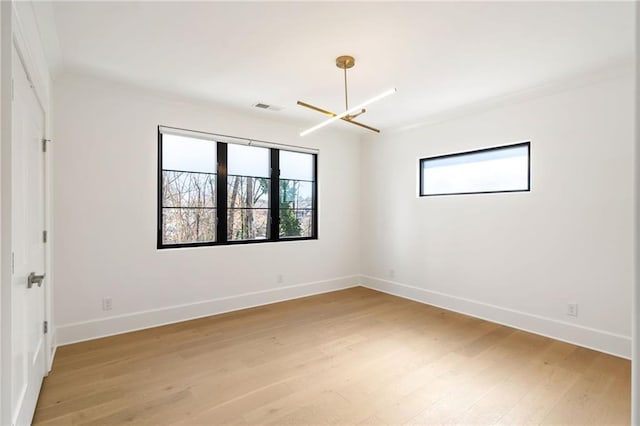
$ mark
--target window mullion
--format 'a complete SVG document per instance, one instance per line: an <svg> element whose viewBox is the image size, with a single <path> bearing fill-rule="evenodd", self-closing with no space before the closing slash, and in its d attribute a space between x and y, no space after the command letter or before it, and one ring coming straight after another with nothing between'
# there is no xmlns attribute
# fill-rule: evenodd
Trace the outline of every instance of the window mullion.
<svg viewBox="0 0 640 426"><path fill-rule="evenodd" d="M313 155L313 163L314 171L313 169L312 203L313 211L312 238L318 238L318 193L317 188L318 176L317 155Z"/></svg>
<svg viewBox="0 0 640 426"><path fill-rule="evenodd" d="M270 149L271 175L270 204L270 239L273 241L279 241L279 226L280 216L279 193L280 189L279 178L280 173L279 166L279 149Z"/></svg>
<svg viewBox="0 0 640 426"><path fill-rule="evenodd" d="M217 242L222 243L227 243L227 143L217 142L217 158L218 162L217 166L216 193L217 217Z"/></svg>
<svg viewBox="0 0 640 426"><path fill-rule="evenodd" d="M157 247L158 249L162 248L163 242L163 188L162 153L163 153L162 146L162 134L158 128L158 175L157 208Z"/></svg>

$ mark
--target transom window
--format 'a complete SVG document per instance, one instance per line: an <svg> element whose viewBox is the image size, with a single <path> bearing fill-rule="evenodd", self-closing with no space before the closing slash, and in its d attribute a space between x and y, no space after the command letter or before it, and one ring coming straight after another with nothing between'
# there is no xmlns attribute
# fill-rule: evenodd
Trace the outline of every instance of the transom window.
<svg viewBox="0 0 640 426"><path fill-rule="evenodd" d="M420 177L419 187L421 196L511 192L522 192L530 190L530 142L451 154L421 159L419 167Z"/></svg>
<svg viewBox="0 0 640 426"><path fill-rule="evenodd" d="M167 248L292 240L317 239L317 155L312 152L300 152L267 143L238 144L235 139L204 133L159 127L158 136L159 161L158 186L158 248Z"/></svg>

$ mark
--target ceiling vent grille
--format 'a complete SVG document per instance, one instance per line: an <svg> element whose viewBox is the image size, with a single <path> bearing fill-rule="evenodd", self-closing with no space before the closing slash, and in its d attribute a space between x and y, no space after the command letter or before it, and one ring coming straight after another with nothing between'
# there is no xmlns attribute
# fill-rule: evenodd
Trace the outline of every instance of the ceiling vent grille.
<svg viewBox="0 0 640 426"><path fill-rule="evenodd" d="M275 111L279 111L283 109L283 107L267 104L260 102L253 104L254 107L261 109Z"/></svg>

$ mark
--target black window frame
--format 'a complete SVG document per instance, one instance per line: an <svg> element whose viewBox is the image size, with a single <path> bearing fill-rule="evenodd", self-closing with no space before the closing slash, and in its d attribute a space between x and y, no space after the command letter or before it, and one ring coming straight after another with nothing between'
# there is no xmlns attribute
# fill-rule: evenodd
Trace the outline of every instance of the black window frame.
<svg viewBox="0 0 640 426"><path fill-rule="evenodd" d="M530 192L531 190L531 141L524 142L468 151L447 154L422 158L419 161L419 197L431 197L438 196L461 195L507 193ZM463 156L481 153L527 146L527 189L484 191L454 192L449 193L427 194L424 193L424 181L423 176L424 170L423 165L426 161Z"/></svg>
<svg viewBox="0 0 640 426"><path fill-rule="evenodd" d="M292 149L269 147L270 153L270 178L268 232L268 237L261 239L237 240L229 241L227 235L227 177L227 150L228 142L213 140L216 144L217 151L216 198L216 241L204 241L177 243L163 243L163 167L162 132L160 127L167 128L166 126L158 126L157 135L158 160L157 167L157 249L168 249L194 247L223 246L294 241L318 240L318 153L307 153L313 156L312 207L313 212L312 219L311 236L296 237L292 236L280 237L280 180L279 155L280 151L286 151L299 152ZM186 132L200 133L212 136L219 136L208 133L188 130ZM173 128L179 131L184 131L184 129Z"/></svg>

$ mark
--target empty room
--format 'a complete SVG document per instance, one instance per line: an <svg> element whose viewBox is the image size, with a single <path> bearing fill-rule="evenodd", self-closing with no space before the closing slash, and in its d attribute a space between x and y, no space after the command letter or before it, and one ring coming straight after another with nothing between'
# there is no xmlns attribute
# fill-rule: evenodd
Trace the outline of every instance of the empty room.
<svg viewBox="0 0 640 426"><path fill-rule="evenodd" d="M60 1L0 0L0 425L326 425L640 425L638 282L637 1L314 2Z"/></svg>

